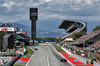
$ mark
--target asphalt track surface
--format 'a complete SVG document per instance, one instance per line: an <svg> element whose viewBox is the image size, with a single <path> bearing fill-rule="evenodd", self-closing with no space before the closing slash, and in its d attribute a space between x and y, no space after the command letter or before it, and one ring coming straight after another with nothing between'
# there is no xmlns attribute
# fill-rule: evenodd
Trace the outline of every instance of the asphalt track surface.
<svg viewBox="0 0 100 66"><path fill-rule="evenodd" d="M51 46L45 45L47 46L38 46L38 50L35 50L34 54L32 58L27 65L28 66L73 66L71 65L67 62L60 62L61 57L58 53L53 46ZM34 47L32 46L29 47L32 48L34 51Z"/></svg>

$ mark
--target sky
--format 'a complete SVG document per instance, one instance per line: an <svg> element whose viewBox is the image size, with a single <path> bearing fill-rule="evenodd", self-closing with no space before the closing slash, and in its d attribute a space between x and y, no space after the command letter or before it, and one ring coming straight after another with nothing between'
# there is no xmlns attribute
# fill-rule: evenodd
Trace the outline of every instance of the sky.
<svg viewBox="0 0 100 66"><path fill-rule="evenodd" d="M39 28L48 29L49 29L51 25L52 27L50 28L54 29L52 28L57 28L63 20L79 20L83 22L87 22L88 28L88 32L92 31L92 30L95 26L100 25L100 0L0 0L0 22L6 23L9 22L16 22L21 20L28 21L29 19L29 8L38 8L38 18L37 23ZM41 25L43 21L43 26L41 26ZM44 28L44 24L48 24L45 26Z"/></svg>

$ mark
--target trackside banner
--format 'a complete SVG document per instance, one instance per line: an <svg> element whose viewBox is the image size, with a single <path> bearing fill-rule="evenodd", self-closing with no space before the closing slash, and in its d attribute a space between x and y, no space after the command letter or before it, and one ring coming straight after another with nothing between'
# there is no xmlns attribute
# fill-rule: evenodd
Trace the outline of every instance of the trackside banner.
<svg viewBox="0 0 100 66"><path fill-rule="evenodd" d="M0 27L0 31L10 31L14 32L14 28L10 27L12 28L6 28Z"/></svg>

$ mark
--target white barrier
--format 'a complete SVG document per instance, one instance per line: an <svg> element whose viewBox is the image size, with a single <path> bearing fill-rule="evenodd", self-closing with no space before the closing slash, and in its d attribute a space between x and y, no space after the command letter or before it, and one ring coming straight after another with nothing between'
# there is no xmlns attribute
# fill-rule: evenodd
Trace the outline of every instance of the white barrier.
<svg viewBox="0 0 100 66"><path fill-rule="evenodd" d="M56 46L61 46L57 44L56 44Z"/></svg>
<svg viewBox="0 0 100 66"><path fill-rule="evenodd" d="M70 51L62 47L61 47L64 51L70 55L72 54Z"/></svg>
<svg viewBox="0 0 100 66"><path fill-rule="evenodd" d="M94 66L100 66L100 64L94 61Z"/></svg>

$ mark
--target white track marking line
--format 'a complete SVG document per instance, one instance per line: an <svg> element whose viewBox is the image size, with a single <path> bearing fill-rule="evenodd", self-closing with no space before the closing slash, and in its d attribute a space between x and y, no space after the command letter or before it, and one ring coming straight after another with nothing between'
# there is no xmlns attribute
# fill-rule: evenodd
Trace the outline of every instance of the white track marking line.
<svg viewBox="0 0 100 66"><path fill-rule="evenodd" d="M48 58L47 50L46 52L46 54L47 62L48 66L50 66Z"/></svg>

